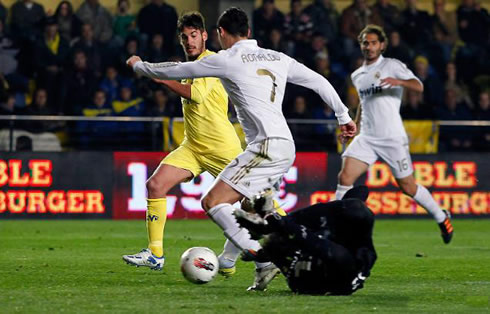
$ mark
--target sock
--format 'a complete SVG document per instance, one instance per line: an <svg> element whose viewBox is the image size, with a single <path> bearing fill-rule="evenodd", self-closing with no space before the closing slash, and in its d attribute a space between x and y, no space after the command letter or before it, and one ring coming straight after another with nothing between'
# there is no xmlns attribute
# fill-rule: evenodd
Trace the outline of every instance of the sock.
<svg viewBox="0 0 490 314"><path fill-rule="evenodd" d="M352 188L353 188L353 185L347 186L342 185L338 184L337 187L335 194L336 198L336 200L342 200L342 199L346 192Z"/></svg>
<svg viewBox="0 0 490 314"><path fill-rule="evenodd" d="M227 239L225 243L224 250L222 254L220 254L219 259L220 263L220 267L225 268L229 268L234 267L239 256L242 250L236 246L233 242ZM235 237L240 243L244 239L249 239L250 237L248 230L241 228L241 230ZM257 268L261 268L269 265L272 262L259 263L261 262L255 262Z"/></svg>
<svg viewBox="0 0 490 314"><path fill-rule="evenodd" d="M234 267L239 256L242 250L236 246L233 242L227 239L225 243L224 250L219 256L220 268L229 268ZM248 231L242 227L241 230L235 237L238 241L242 241L241 238L244 237L248 239L250 237ZM258 262L255 262L257 268L261 268L267 266L271 264L271 262L266 262L262 263Z"/></svg>
<svg viewBox="0 0 490 314"><path fill-rule="evenodd" d="M225 235L230 241L233 244L241 251L247 250L251 250L258 251L261 247L258 241L251 239L248 230L239 227L233 215L234 208L229 204L220 204L212 208L208 212L208 214L215 223L223 230ZM256 263L256 267L259 268L264 267L270 263Z"/></svg>
<svg viewBox="0 0 490 314"><path fill-rule="evenodd" d="M149 244L148 246L154 255L158 257L163 257L163 240L164 228L166 220L166 198L159 198L157 199L147 199L147 212L146 221L148 237Z"/></svg>
<svg viewBox="0 0 490 314"><path fill-rule="evenodd" d="M414 200L433 216L437 223L440 223L444 221L446 217L445 213L441 209L428 190L423 186L417 183L417 190L413 198Z"/></svg>
<svg viewBox="0 0 490 314"><path fill-rule="evenodd" d="M241 250L229 240L227 239L224 245L224 249L223 251L219 256L220 268L231 268L235 266L236 261L238 258L241 252Z"/></svg>
<svg viewBox="0 0 490 314"><path fill-rule="evenodd" d="M255 262L256 268L257 269L258 269L271 265L269 264L273 264L271 262L267 262L263 263Z"/></svg>

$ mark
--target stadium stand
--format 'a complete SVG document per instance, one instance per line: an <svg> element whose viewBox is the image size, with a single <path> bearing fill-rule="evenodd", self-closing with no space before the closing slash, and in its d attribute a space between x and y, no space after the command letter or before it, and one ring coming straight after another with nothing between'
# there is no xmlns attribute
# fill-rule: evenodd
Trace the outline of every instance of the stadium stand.
<svg viewBox="0 0 490 314"><path fill-rule="evenodd" d="M109 2L96 0L76 1L42 1L23 0L0 3L0 114L41 115L84 115L99 88L105 92L105 107L113 109L113 115L139 117L151 115L178 116L181 112L179 99L148 79L140 78L126 68L125 59L132 54L137 54L152 62L184 61L175 30L177 14L183 10L162 1L154 0L146 5L130 0L120 0L108 7ZM356 0L350 1L317 0L311 1L293 0L289 1L257 0L255 10L251 16L253 24L253 36L265 47L281 51L296 58L324 76L331 82L346 103L357 107L355 92L350 81L350 73L359 66L360 53L356 36L367 23L375 23L384 27L389 35L390 45L384 56L400 59L425 83L424 94L407 93L401 109L403 116L412 119L429 120L436 119L489 121L488 94L490 87L490 17L485 5L476 0L448 1L443 0L425 1ZM490 150L487 128L467 127L442 127L440 150ZM284 100L284 112L289 118L330 119L331 115L314 95L302 88L290 87ZM334 129L328 127L296 125L292 127L301 149L318 150L336 150ZM80 123L38 123L15 123L14 128L31 132L35 129L62 134L64 148L74 147L86 138L78 138ZM155 128L136 123L131 125L120 123L107 124L112 128L111 136L119 137L126 132L135 132L139 135L128 137L153 136ZM208 23L210 33L209 48L218 49L212 23ZM40 90L47 98L41 109L35 99ZM462 131L472 134L463 140L457 138ZM5 130L12 127L4 119L0 124ZM327 138L321 146L314 138ZM136 143L128 141L127 149ZM83 148L90 148L90 137L87 144ZM83 122L84 129L91 125ZM152 149L144 146L137 145L142 149Z"/></svg>

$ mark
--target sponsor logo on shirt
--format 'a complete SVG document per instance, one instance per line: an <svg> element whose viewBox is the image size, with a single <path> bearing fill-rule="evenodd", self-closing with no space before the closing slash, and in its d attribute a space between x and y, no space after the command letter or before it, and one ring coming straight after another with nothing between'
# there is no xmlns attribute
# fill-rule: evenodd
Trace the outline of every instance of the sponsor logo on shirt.
<svg viewBox="0 0 490 314"><path fill-rule="evenodd" d="M360 89L359 92L361 98L377 94L382 93L382 87L378 85L379 86L375 86L374 84L371 84L371 87L364 89Z"/></svg>

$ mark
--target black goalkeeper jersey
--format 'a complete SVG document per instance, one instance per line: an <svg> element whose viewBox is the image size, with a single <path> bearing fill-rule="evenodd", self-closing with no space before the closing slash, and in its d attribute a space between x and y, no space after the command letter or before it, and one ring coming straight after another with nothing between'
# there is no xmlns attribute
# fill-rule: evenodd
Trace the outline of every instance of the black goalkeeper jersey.
<svg viewBox="0 0 490 314"><path fill-rule="evenodd" d="M362 202L355 200L346 200L321 204L317 204L278 220L268 219L269 224L274 225L276 232L270 235L264 244L264 249L286 277L289 286L292 291L303 294L321 294L348 295L363 287L364 281L369 275L376 259L376 254L372 240L372 232L374 221L373 214Z"/></svg>

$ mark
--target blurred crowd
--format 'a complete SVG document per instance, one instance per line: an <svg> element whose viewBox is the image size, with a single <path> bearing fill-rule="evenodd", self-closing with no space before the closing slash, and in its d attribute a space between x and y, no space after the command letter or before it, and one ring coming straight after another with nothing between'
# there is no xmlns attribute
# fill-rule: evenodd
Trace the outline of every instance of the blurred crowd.
<svg viewBox="0 0 490 314"><path fill-rule="evenodd" d="M134 54L149 62L186 61L176 35L177 11L162 0L152 0L134 15L130 13L131 0L118 0L115 15L96 0L86 0L75 10L69 1L61 1L54 12L46 12L43 6L31 0L20 0L7 9L0 1L0 114L110 116L182 116L180 98L160 85L135 75L125 64L125 59ZM299 60L328 79L354 115L359 102L356 91L350 81L350 73L363 63L357 40L358 33L368 24L382 25L389 37L389 46L384 55L402 60L421 80L425 87L424 93L406 92L401 110L403 119L450 120L490 120L490 16L477 0L462 0L455 11L447 10L445 0L433 0L433 14L417 9L415 0L406 0L403 7L394 6L389 0L377 0L373 3L365 0L355 0L343 11L337 10L333 0L316 0L306 5L300 0L291 0L289 12L281 12L272 0L263 0L252 16L253 36L261 46L283 52ZM136 140L151 133L161 134L161 129L149 129L141 123L105 123L87 122L70 125L49 121L16 125L31 132L51 132L69 129L70 136L77 137L81 148L95 136L99 138L134 135ZM310 91L301 87L289 86L284 102L284 112L288 119L335 119L333 111ZM448 127L441 129L441 150L490 150L490 128ZM307 125L291 124L299 149L327 149L335 146L334 130L324 125ZM207 43L208 50L220 50L215 28L210 25ZM0 121L0 128L8 126L5 121Z"/></svg>

